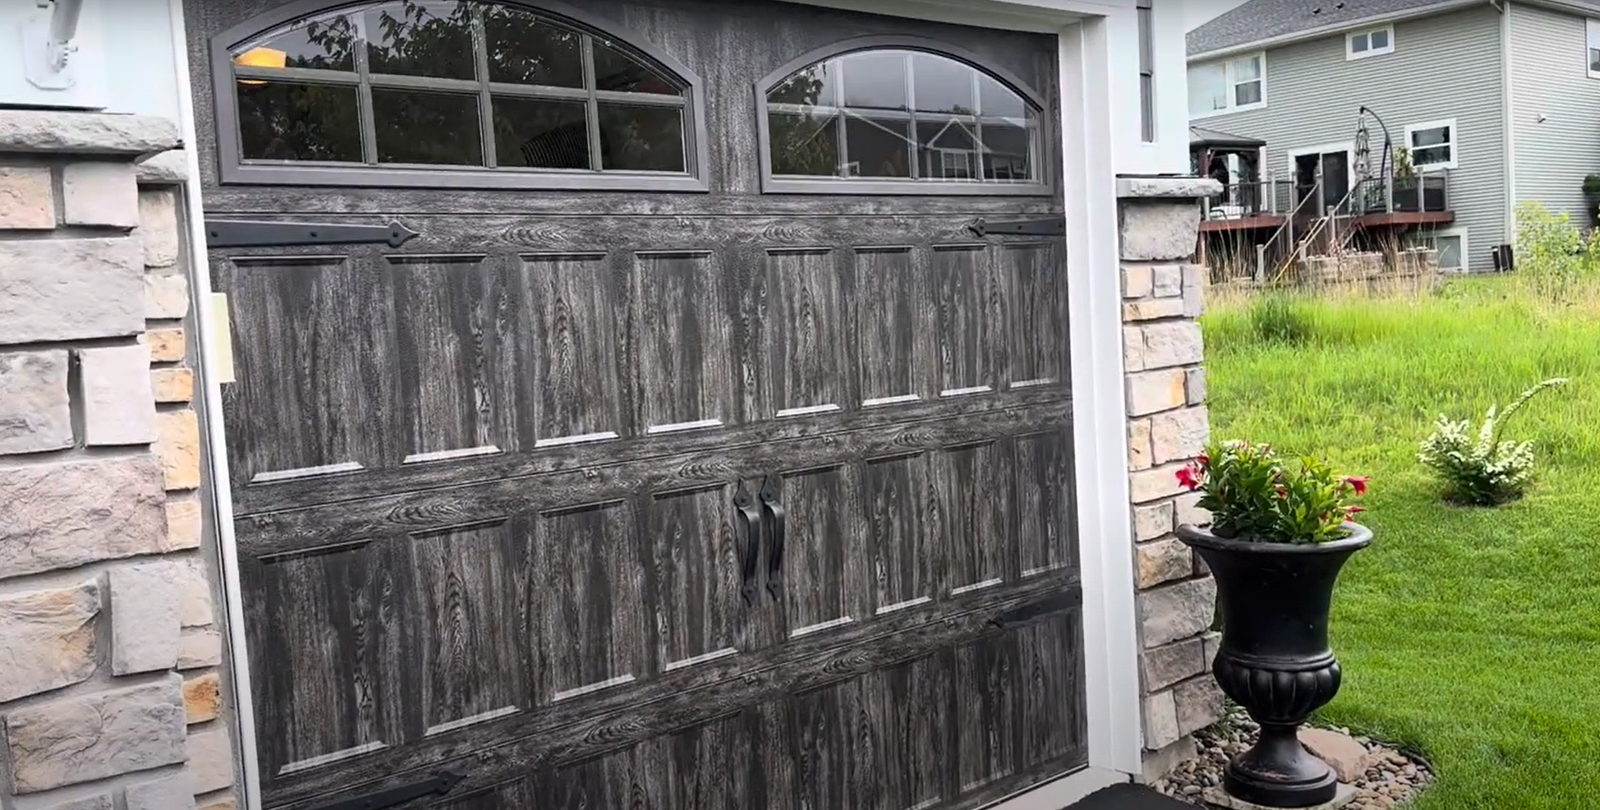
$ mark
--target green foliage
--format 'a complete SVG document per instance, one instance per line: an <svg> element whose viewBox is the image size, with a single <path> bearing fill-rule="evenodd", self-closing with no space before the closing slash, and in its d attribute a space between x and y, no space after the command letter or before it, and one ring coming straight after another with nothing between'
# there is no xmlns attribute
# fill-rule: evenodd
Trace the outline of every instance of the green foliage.
<svg viewBox="0 0 1600 810"><path fill-rule="evenodd" d="M1220 537L1258 542L1303 544L1329 542L1349 535L1343 523L1363 509L1352 502L1367 490L1367 478L1337 476L1329 465L1306 455L1286 464L1269 445L1236 441L1211 444L1206 453L1177 472L1180 484L1201 494L1198 505L1212 514L1212 531Z"/></svg>
<svg viewBox="0 0 1600 810"><path fill-rule="evenodd" d="M1300 345L1309 340L1314 331L1308 309L1304 301L1294 296L1280 293L1268 293L1253 299L1249 309L1249 318L1255 337L1262 342Z"/></svg>
<svg viewBox="0 0 1600 810"><path fill-rule="evenodd" d="M1553 378L1540 383L1524 392L1502 412L1492 404L1475 436L1467 420L1453 420L1444 414L1439 416L1434 432L1421 442L1418 459L1437 474L1445 485L1447 498L1456 502L1482 506L1498 505L1522 498L1533 478L1535 463L1532 441L1510 441L1502 438L1505 425L1538 393L1567 383L1565 378Z"/></svg>
<svg viewBox="0 0 1600 810"><path fill-rule="evenodd" d="M1410 178L1415 175L1415 171L1410 148L1400 146L1393 151L1394 176L1398 178Z"/></svg>
<svg viewBox="0 0 1600 810"><path fill-rule="evenodd" d="M1516 273L1534 294L1547 301L1571 301L1578 292L1577 287L1600 279L1600 230L1592 231L1587 240L1565 213L1555 214L1537 201L1528 201L1518 206L1515 251Z"/></svg>
<svg viewBox="0 0 1600 810"><path fill-rule="evenodd" d="M1600 198L1600 174L1589 174L1584 179L1582 188L1585 195L1592 198Z"/></svg>

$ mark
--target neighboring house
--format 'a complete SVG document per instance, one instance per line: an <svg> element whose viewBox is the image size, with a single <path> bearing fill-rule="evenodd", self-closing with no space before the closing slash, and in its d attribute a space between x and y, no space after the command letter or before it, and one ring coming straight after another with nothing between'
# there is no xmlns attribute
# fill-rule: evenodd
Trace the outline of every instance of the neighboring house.
<svg viewBox="0 0 1600 810"><path fill-rule="evenodd" d="M1496 246L1514 241L1514 208L1521 201L1536 200L1586 226L1591 223L1581 189L1584 176L1600 171L1600 4L1559 1L1352 0L1338 4L1315 0L1251 0L1188 34L1190 123L1208 130L1262 141L1259 176L1303 186L1307 167L1321 170L1331 187L1348 188L1361 174L1356 129L1364 117L1370 140L1369 172L1382 175L1383 121L1396 147L1407 148L1418 168L1443 174L1451 222L1408 222L1409 240L1437 246L1442 264L1477 271L1493 270ZM1363 106L1377 115L1360 116Z"/></svg>
<svg viewBox="0 0 1600 810"><path fill-rule="evenodd" d="M1211 184L1188 179L1181 0L627 0L464 2L425 0L59 0L0 4L0 30L24 46L0 48L0 725L0 806L30 808L663 808L1066 808L1090 790L1175 766L1224 707L1208 668L1215 586L1172 530L1206 518L1173 475L1207 438L1195 212Z"/></svg>

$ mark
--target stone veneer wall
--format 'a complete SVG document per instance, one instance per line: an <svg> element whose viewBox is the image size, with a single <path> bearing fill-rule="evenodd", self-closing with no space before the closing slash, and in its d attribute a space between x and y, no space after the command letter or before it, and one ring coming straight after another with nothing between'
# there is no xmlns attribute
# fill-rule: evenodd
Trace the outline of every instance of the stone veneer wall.
<svg viewBox="0 0 1600 810"><path fill-rule="evenodd" d="M223 697L223 641L211 585L214 554L202 529L201 442L194 408L195 380L185 325L189 313L188 254L180 201L185 162L175 125L155 117L0 109L0 705L2 806L16 810L221 810L234 807L235 761Z"/></svg>
<svg viewBox="0 0 1600 810"><path fill-rule="evenodd" d="M1203 308L1205 267L1193 263L1200 213L1198 198L1219 190L1214 181L1189 178L1132 178L1121 181L1122 321L1128 431L1130 488L1141 635L1141 679L1147 778L1155 778L1196 753L1191 734L1219 720L1223 712L1223 695L1208 671L1217 643L1212 632L1216 585L1197 556L1172 534L1179 523L1206 523L1210 518L1195 505L1199 497L1178 487L1175 472L1202 451L1209 436L1202 334L1198 320Z"/></svg>

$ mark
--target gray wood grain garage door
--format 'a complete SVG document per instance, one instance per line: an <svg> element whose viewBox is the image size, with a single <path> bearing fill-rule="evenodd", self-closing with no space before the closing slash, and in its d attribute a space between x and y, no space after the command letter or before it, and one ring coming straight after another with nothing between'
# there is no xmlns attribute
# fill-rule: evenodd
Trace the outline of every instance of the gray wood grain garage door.
<svg viewBox="0 0 1600 810"><path fill-rule="evenodd" d="M420 234L404 243L220 246L209 257L214 287L228 296L236 376L223 390L260 774L266 807L315 808L366 796L388 806L467 808L972 808L1083 765L1086 755L1062 236L974 233L974 221L1060 221L1049 122L1058 116L1054 39L764 2L596 2L575 10L431 1L361 6L237 0L187 4L199 95L208 220L403 226ZM818 51L866 35L856 55ZM824 62L784 80L813 51Z"/></svg>

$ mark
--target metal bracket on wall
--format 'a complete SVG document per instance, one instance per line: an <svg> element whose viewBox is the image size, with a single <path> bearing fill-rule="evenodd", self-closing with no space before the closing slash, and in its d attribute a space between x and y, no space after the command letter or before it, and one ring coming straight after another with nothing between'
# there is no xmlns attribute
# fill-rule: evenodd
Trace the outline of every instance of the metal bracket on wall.
<svg viewBox="0 0 1600 810"><path fill-rule="evenodd" d="M397 222L392 222L386 225L365 225L279 221L205 220L208 248L384 243L396 249L420 234Z"/></svg>
<svg viewBox="0 0 1600 810"><path fill-rule="evenodd" d="M323 805L315 806L310 810L380 810L403 804L430 795L445 795L465 777L461 775L447 772L439 772L429 779Z"/></svg>
<svg viewBox="0 0 1600 810"><path fill-rule="evenodd" d="M978 237L984 237L993 234L1046 236L1065 236L1065 220L1064 215L1046 218L989 222L981 218L974 221L968 228Z"/></svg>

